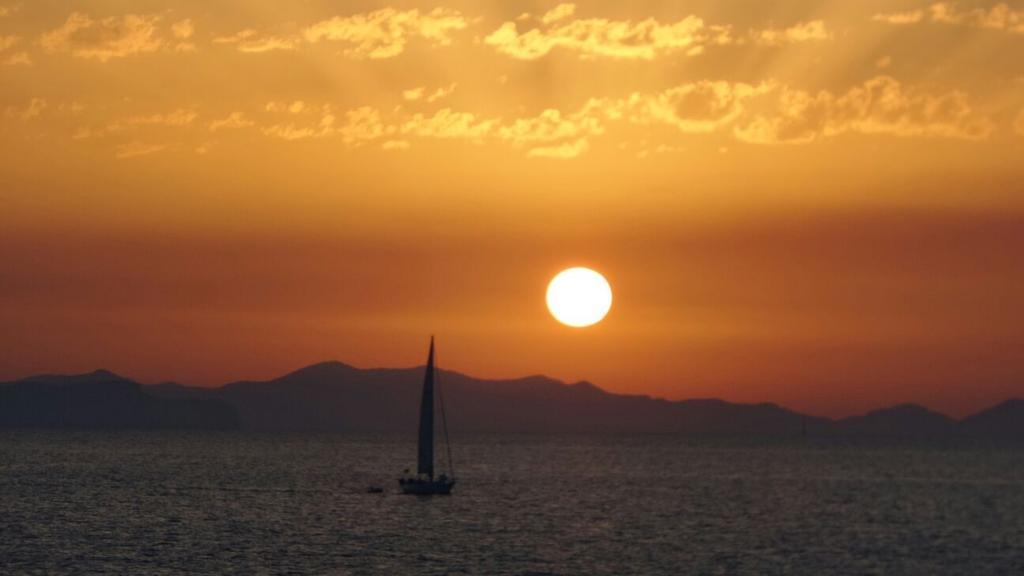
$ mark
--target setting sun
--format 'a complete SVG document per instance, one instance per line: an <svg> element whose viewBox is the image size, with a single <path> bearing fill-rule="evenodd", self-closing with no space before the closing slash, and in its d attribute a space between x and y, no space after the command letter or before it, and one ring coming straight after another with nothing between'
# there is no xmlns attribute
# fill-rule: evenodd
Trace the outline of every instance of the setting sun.
<svg viewBox="0 0 1024 576"><path fill-rule="evenodd" d="M546 300L548 308L555 319L566 325L574 327L586 327L600 322L607 314L611 306L612 296L610 285L602 275L591 269L579 267L564 270L555 276L548 285Z"/></svg>

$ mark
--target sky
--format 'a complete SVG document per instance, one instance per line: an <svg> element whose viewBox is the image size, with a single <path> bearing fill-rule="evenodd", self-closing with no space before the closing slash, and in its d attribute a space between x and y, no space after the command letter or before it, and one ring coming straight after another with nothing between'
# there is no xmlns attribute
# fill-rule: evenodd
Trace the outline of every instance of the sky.
<svg viewBox="0 0 1024 576"><path fill-rule="evenodd" d="M820 1L540 2L118 1L0 1L0 379L107 368L145 382L173 381L204 386L275 376L332 358L361 367L422 365L429 335L437 334L439 366L488 379L543 374L570 382L588 380L609 391L671 398L716 397L739 402L773 402L818 415L843 416L910 401L960 417L1024 392L1024 22L1024 2ZM573 329L553 321L544 304L546 283L561 269L582 264L604 273L615 292L611 313L593 328Z"/></svg>

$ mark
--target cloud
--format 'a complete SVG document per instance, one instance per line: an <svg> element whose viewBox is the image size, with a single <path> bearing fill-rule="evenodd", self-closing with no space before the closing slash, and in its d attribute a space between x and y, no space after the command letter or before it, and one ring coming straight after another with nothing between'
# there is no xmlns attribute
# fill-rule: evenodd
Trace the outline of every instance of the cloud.
<svg viewBox="0 0 1024 576"><path fill-rule="evenodd" d="M195 44L189 41L193 36L195 30L194 25L191 19L186 19L175 22L171 26L172 35L177 42L174 46L174 50L180 52L194 51L196 49Z"/></svg>
<svg viewBox="0 0 1024 576"><path fill-rule="evenodd" d="M920 88L906 87L891 77L879 76L839 94L824 91L814 94L771 81L756 84L707 80L683 84L657 93L634 93L620 99L592 99L574 114L564 114L556 110L546 110L534 118L518 119L497 128L495 136L519 146L545 142L532 148L527 154L571 158L570 151L577 155L588 149L581 144L605 133L614 122L643 126L667 126L686 134L730 133L740 141L757 144L806 144L821 138L851 133L905 137L933 137L975 140L987 137L995 129L992 120L972 110L966 95L957 91L931 93Z"/></svg>
<svg viewBox="0 0 1024 576"><path fill-rule="evenodd" d="M191 19L186 19L176 22L171 25L171 30L174 38L181 40L187 40L193 36L195 28Z"/></svg>
<svg viewBox="0 0 1024 576"><path fill-rule="evenodd" d="M540 18L543 24L550 24L559 20L561 20L573 15L575 12L576 6L571 3L563 3L550 10Z"/></svg>
<svg viewBox="0 0 1024 576"><path fill-rule="evenodd" d="M41 36L39 42L45 51L52 53L69 52L74 56L103 62L136 54L156 52L167 44L158 27L161 20L161 15L128 15L98 19L77 12L71 14L62 26Z"/></svg>
<svg viewBox="0 0 1024 576"><path fill-rule="evenodd" d="M19 51L17 52L4 55L0 61L0 65L8 66L27 65L32 65L32 59L26 51ZM12 35L0 35L0 53L3 53L19 43L22 39L18 36Z"/></svg>
<svg viewBox="0 0 1024 576"><path fill-rule="evenodd" d="M1021 109L1017 116L1014 124L1014 128L1015 132L1019 135L1024 136L1024 109Z"/></svg>
<svg viewBox="0 0 1024 576"><path fill-rule="evenodd" d="M412 138L461 140L477 144L489 142L506 142L518 148L524 148L528 157L572 158L588 152L591 139L603 135L611 122L622 121L638 124L662 123L687 132L706 133L728 123L742 111L739 101L765 90L758 86L708 82L684 86L653 95L636 95L620 100L592 100L576 111L567 113L556 109L546 109L535 115L506 120L482 117L474 113L444 108L432 113L401 114L398 108L387 116L374 107L363 107L346 112L346 123L326 128L307 125L286 124L265 129L264 133L288 139L296 139L340 135L347 145L356 147L375 140L397 140L396 135ZM409 91L411 97L422 98L427 90L415 88ZM273 104L269 107L283 113L287 111L285 104Z"/></svg>
<svg viewBox="0 0 1024 576"><path fill-rule="evenodd" d="M246 117L243 112L235 111L223 119L212 121L209 126L209 131L217 131L223 129L237 129L251 127L256 123Z"/></svg>
<svg viewBox="0 0 1024 576"><path fill-rule="evenodd" d="M988 8L962 9L954 2L938 2L930 5L927 10L916 10L904 12L875 14L873 20L895 25L907 25L928 22L1002 31L1018 34L1024 34L1024 11L1013 9L1005 3L1000 3Z"/></svg>
<svg viewBox="0 0 1024 576"><path fill-rule="evenodd" d="M198 112L193 109L180 108L169 112L144 115L133 115L114 120L102 128L96 128L84 126L78 128L71 138L80 140L114 134L129 132L133 133L142 128L167 128L182 129L191 126L198 116ZM77 117L86 107L77 102L73 102L69 105L61 105L57 110L66 111Z"/></svg>
<svg viewBox="0 0 1024 576"><path fill-rule="evenodd" d="M268 136L272 136L286 140L300 140L312 138L321 138L331 134L330 126L300 126L293 123L277 124L264 129L263 133Z"/></svg>
<svg viewBox="0 0 1024 576"><path fill-rule="evenodd" d="M28 53L23 50L18 52L4 55L0 61L0 65L8 66L25 65L32 65L32 60ZM0 35L0 54L5 52L20 42L21 37L13 35Z"/></svg>
<svg viewBox="0 0 1024 576"><path fill-rule="evenodd" d="M876 14L872 17L872 21L882 22L894 25L901 25L914 24L920 22L924 19L925 14L923 10L914 10L901 12Z"/></svg>
<svg viewBox="0 0 1024 576"><path fill-rule="evenodd" d="M412 88L411 89L403 90L402 95L405 100L412 101L420 100L423 96L425 92L426 88L422 86L418 87Z"/></svg>
<svg viewBox="0 0 1024 576"><path fill-rule="evenodd" d="M167 146L160 144L150 144L137 141L119 145L115 149L115 157L118 159L126 159L153 154L165 150Z"/></svg>
<svg viewBox="0 0 1024 576"><path fill-rule="evenodd" d="M766 29L752 33L755 42L762 45L771 46L780 46L788 44L816 41L823 41L831 38L831 34L821 19L801 23L782 29Z"/></svg>
<svg viewBox="0 0 1024 576"><path fill-rule="evenodd" d="M292 123L286 124L277 124L262 130L265 135L291 141L298 140L323 137L328 133L315 127L299 127Z"/></svg>
<svg viewBox="0 0 1024 576"><path fill-rule="evenodd" d="M402 53L410 39L418 38L440 46L451 45L451 34L464 29L470 24L458 10L438 8L424 14L415 9L402 11L391 8L385 8L372 12L328 19L315 23L304 30L303 35L307 42L333 41L346 44L345 54L354 58L380 59L393 57Z"/></svg>
<svg viewBox="0 0 1024 576"><path fill-rule="evenodd" d="M473 111L445 107L432 111L414 111L398 105L385 111L369 105L335 113L330 104L318 104L301 100L268 102L252 117L238 110L204 125L210 131L253 127L264 136L290 141L337 138L349 149L370 145L389 151L408 149L419 140L452 140L478 145L505 144L522 151L527 157L570 159L586 154L603 137L617 128L648 129L637 147L630 146L639 158L681 150L686 143L671 134L695 136L718 134L714 147L722 148L721 137L758 145L805 144L846 134L979 140L989 136L995 128L990 118L975 111L965 94L958 91L934 91L922 86L907 86L888 76L878 76L843 91L807 91L773 80L756 83L705 80L685 83L658 92L637 92L618 98L591 98L574 110L548 108L531 115L500 117L483 116ZM199 113L184 108L165 113L130 116L115 122L99 134L143 126L192 127ZM45 101L37 99L24 108L7 108L7 117L31 119L45 109ZM431 91L424 86L407 89L405 97L422 103L435 94L451 92L451 86ZM132 143L118 153L127 156L146 154L154 145ZM1024 111L1016 119L1015 130L1024 133Z"/></svg>
<svg viewBox="0 0 1024 576"><path fill-rule="evenodd" d="M517 146L529 146L528 156L570 157L569 152L573 151L572 157L587 151L587 138L604 133L604 126L601 118L592 113L592 109L585 108L577 112L566 115L555 109L546 109L534 117L520 118L497 129L496 136Z"/></svg>
<svg viewBox="0 0 1024 576"><path fill-rule="evenodd" d="M428 103L432 103L442 99L452 94L457 87L457 83L452 83L446 87L440 87L428 94L426 87L417 87L401 91L404 100L411 101L425 100Z"/></svg>
<svg viewBox="0 0 1024 576"><path fill-rule="evenodd" d="M0 6L0 18L3 18L12 15L20 10L22 4L13 4L15 5Z"/></svg>
<svg viewBox="0 0 1024 576"><path fill-rule="evenodd" d="M942 2L931 5L930 10L932 21L949 24L959 24L979 28L999 30L1020 34L1024 34L1024 11L1014 11L1007 4L1001 3L988 9L980 8L963 11L959 9L955 3L947 2Z"/></svg>
<svg viewBox="0 0 1024 576"><path fill-rule="evenodd" d="M77 101L72 101L59 104L57 107L58 112L69 114L73 116L77 116L84 112L86 108L84 105Z"/></svg>
<svg viewBox="0 0 1024 576"><path fill-rule="evenodd" d="M734 129L735 136L745 142L761 144L798 144L848 133L887 135L905 137L939 137L975 140L987 137L995 127L989 119L974 112L964 94L956 90L935 95L919 89L905 87L892 77L878 76L839 95L826 91L812 93L781 86L772 105L774 109L737 124Z"/></svg>
<svg viewBox="0 0 1024 576"><path fill-rule="evenodd" d="M39 117L49 104L45 99L34 97L23 107L9 106L5 109L5 117L15 119L19 119L26 122Z"/></svg>
<svg viewBox="0 0 1024 576"><path fill-rule="evenodd" d="M589 102L588 106L602 111L605 115L614 120L623 119L634 124L646 125L659 124L671 126L684 133L700 134L713 132L729 125L744 113L746 103L753 98L776 90L776 83L766 82L755 85L740 82L712 81L705 80L681 85L653 94L634 93L624 99L610 100L595 99Z"/></svg>
<svg viewBox="0 0 1024 576"><path fill-rule="evenodd" d="M617 59L651 59L660 55L680 52L691 56L701 53L707 45L728 44L732 42L728 27L707 25L701 18L691 15L673 23L662 23L652 18L635 22L628 20L612 20L596 18L565 20L573 12L557 7L545 16L545 26L520 32L516 23L511 21L504 23L485 38L484 43L495 48L498 52L517 59L532 60L544 57L556 48L577 53L582 57L605 57Z"/></svg>
<svg viewBox="0 0 1024 576"><path fill-rule="evenodd" d="M432 93L425 98L428 103L433 103L449 96L454 92L457 86L457 83L452 83L445 87L439 87Z"/></svg>
<svg viewBox="0 0 1024 576"><path fill-rule="evenodd" d="M233 44L239 52L248 53L263 53L273 51L289 51L297 49L301 41L299 37L265 36L261 36L255 29L244 29L232 35L213 38L213 42L217 44Z"/></svg>
<svg viewBox="0 0 1024 576"><path fill-rule="evenodd" d="M395 125L385 124L379 111L371 107L365 106L346 112L346 123L337 130L347 145L358 146L367 141L375 140L393 135L399 130Z"/></svg>
<svg viewBox="0 0 1024 576"><path fill-rule="evenodd" d="M308 108L305 102L301 100L297 100L290 102L286 102L272 101L267 103L264 108L268 112L279 113L300 114L308 109Z"/></svg>
<svg viewBox="0 0 1024 576"><path fill-rule="evenodd" d="M397 110L387 117L375 107L365 106L345 112L344 123L321 127L308 126L272 127L263 131L267 134L293 140L338 135L349 147L358 147L370 142L383 140L381 147L386 150L404 149L412 145L409 138L460 140L480 144L490 141L504 141L519 147L526 147L528 155L567 158L581 154L589 148L585 138L604 132L599 120L581 113L566 116L556 110L546 110L534 117L520 118L503 125L499 118L483 118L474 113L443 108L433 113L398 114Z"/></svg>
<svg viewBox="0 0 1024 576"><path fill-rule="evenodd" d="M22 65L27 66L32 64L33 60L27 52L23 51L18 51L7 56L2 60L0 60L0 64L7 66L17 66Z"/></svg>
<svg viewBox="0 0 1024 576"><path fill-rule="evenodd" d="M732 27L721 25L708 25L699 17L691 15L673 23L663 23L653 18L638 21L595 18L571 19L576 9L575 4L560 4L542 16L538 27L521 32L516 21L506 21L484 39L485 44L510 57L523 60L533 60L546 56L557 48L577 53L582 58L642 59L646 61L665 54L681 53L687 56L697 56L710 46L751 43L762 46L780 46L798 43L827 40L832 36L822 20L802 22L786 28L772 28L751 31L748 38L733 36Z"/></svg>
<svg viewBox="0 0 1024 576"><path fill-rule="evenodd" d="M317 111L310 109L299 116L308 120L274 124L261 130L264 134L288 140L294 140L340 136L345 144L351 147L358 147L367 142L385 139L398 140L397 135L437 139L463 139L473 141L481 141L489 135L498 121L493 119L483 120L468 112L456 112L446 108L439 110L432 114L417 113L410 116L401 116L386 118L377 108L365 106L346 111L343 123L338 123L334 114L326 106ZM283 110L275 105L274 110Z"/></svg>
<svg viewBox="0 0 1024 576"><path fill-rule="evenodd" d="M32 65L32 60L28 53L24 51L17 52L5 55L0 60L0 65L8 66L27 65ZM0 35L0 53L3 53L19 43L22 39L18 36L12 35Z"/></svg>
<svg viewBox="0 0 1024 576"><path fill-rule="evenodd" d="M291 103L271 102L265 106L265 110L272 113L285 114L293 120L285 122L280 122L264 128L261 131L266 135L287 140L300 140L314 138L323 138L335 134L337 130L335 125L337 119L329 105L325 105L318 108L308 106L302 101L295 101Z"/></svg>
<svg viewBox="0 0 1024 576"><path fill-rule="evenodd" d="M130 116L119 120L108 126L108 130L114 131L127 129L132 127L147 126L178 127L183 127L189 125L197 118L198 114L195 110L187 109L177 109L168 113L160 113L149 115L142 115Z"/></svg>
<svg viewBox="0 0 1024 576"><path fill-rule="evenodd" d="M446 107L432 114L419 113L386 121L376 109L365 107L348 113L348 122L340 131L346 143L352 145L387 137L391 139L381 144L384 149L406 148L410 144L407 139L398 140L390 137L396 133L415 138L462 140L477 144L493 141L505 142L527 149L527 157L573 158L589 150L588 137L604 133L599 119L582 112L566 115L555 109L545 110L536 116L516 119L504 125L499 118L483 118L471 112L454 111Z"/></svg>
<svg viewBox="0 0 1024 576"><path fill-rule="evenodd" d="M446 107L429 116L419 113L415 114L402 123L401 130L403 134L428 138L447 139L465 139L475 141L479 141L488 136L498 123L497 119L482 119L470 112L457 112Z"/></svg>

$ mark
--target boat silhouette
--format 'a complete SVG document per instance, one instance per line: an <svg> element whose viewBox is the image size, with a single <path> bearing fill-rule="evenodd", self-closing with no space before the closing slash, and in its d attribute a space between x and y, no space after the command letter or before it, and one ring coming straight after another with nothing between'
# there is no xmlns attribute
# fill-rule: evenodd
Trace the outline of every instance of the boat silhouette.
<svg viewBox="0 0 1024 576"><path fill-rule="evenodd" d="M434 339L431 335L430 344L422 391L418 438L417 472L413 476L407 469L398 482L403 493L413 495L449 495L456 481L454 475L443 397L439 385L437 388L448 463L448 474L442 473L435 477L434 472L434 394L436 378L434 356Z"/></svg>

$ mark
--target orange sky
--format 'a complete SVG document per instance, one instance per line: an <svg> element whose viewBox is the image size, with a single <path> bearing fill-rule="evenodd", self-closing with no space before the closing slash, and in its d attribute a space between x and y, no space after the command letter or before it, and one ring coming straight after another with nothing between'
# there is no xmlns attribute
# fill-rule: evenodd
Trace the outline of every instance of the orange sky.
<svg viewBox="0 0 1024 576"><path fill-rule="evenodd" d="M588 379L609 390L677 398L714 396L736 401L772 401L817 414L844 415L910 400L959 416L1024 392L1024 250L1024 60L1024 3L748 1L664 3L413 3L92 1L0 3L0 379L105 367L145 381L172 380L204 385L275 376L315 361L337 359L364 367L422 363L427 334L437 333L441 366L489 378L541 373L569 381ZM608 276L616 296L610 315L596 327L576 331L555 323L544 306L545 284L560 268L588 264Z"/></svg>

